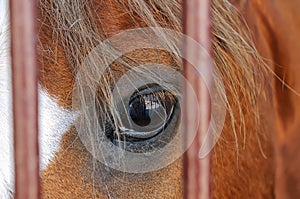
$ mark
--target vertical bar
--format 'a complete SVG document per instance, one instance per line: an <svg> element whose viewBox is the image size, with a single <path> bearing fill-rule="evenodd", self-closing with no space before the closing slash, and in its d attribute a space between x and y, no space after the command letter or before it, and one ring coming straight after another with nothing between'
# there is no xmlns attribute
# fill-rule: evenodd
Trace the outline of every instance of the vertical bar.
<svg viewBox="0 0 300 199"><path fill-rule="evenodd" d="M14 144L15 178L15 199L36 199L40 197L39 188L39 173L38 130L38 93L37 95L38 68L36 58L36 46L37 42L36 25L36 1L32 0L10 0L10 7L11 31L12 74L13 86L13 106L14 128Z"/></svg>
<svg viewBox="0 0 300 199"><path fill-rule="evenodd" d="M203 51L198 49L193 45L189 46L186 42L185 51L187 60L197 60L197 65L193 66L188 62L184 60L184 73L185 77L191 84L197 96L199 104L199 110L200 126L197 130L196 136L192 144L184 155L184 199L206 199L211 198L211 185L210 183L211 179L210 175L211 159L210 155L208 155L202 159L199 158L199 153L204 137L207 132L210 120L210 97L207 85L210 86L212 81L212 63L210 59L211 49L211 20L210 14L211 4L210 0L183 0L183 20L184 26L183 30L185 35L192 38L198 42L204 49L208 53L207 56L203 56ZM186 141L190 135L192 137L189 122L194 120L193 119L190 113L195 109L195 104L189 103L192 95L188 91L186 86L184 97L185 105L184 113L185 115L185 123ZM197 67L205 67L204 71L205 71L205 83L197 71Z"/></svg>

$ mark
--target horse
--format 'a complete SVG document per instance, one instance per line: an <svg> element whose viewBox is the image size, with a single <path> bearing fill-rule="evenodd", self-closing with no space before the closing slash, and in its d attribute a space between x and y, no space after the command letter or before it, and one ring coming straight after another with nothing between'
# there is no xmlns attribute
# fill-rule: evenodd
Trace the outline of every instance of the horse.
<svg viewBox="0 0 300 199"><path fill-rule="evenodd" d="M171 153L153 160L156 164L172 159L167 164L157 169L144 165L149 171L143 171L134 164L134 158L125 161L133 167L125 168L124 157L120 156L114 157L115 150L137 154L144 154L158 149L163 150L179 132L180 102L181 93L176 86L177 74L183 71L181 58L176 52L177 47L164 30L172 30L177 37L182 31L182 7L180 0L142 0L76 1L40 0L38 4L38 60L40 67L39 94L40 126L41 184L42 198L183 198L183 179L182 156L178 157ZM293 0L284 2L279 0L262 2L258 0L239 1L213 0L211 5L212 13L212 39L215 91L220 97L226 108L225 122L221 133L212 152L212 198L261 198L290 197L299 195L299 169L292 161L299 162L297 139L300 135L296 133L300 123L298 114L300 83L297 79L297 63L300 44L297 40L299 18L296 9L300 2ZM10 79L0 79L1 113L2 133L0 164L0 199L12 198L14 192L10 108ZM121 111L141 129L155 121L149 133L142 133L123 127ZM120 53L113 44L126 48L129 41L138 46L143 46L146 37L157 39L151 47L147 46ZM7 59L7 31L1 31L1 60ZM152 30L142 37L119 37L124 31L128 36L128 30ZM9 76L9 61L1 62L0 71ZM105 151L101 144L104 137L111 148ZM155 118L149 118L149 113L152 109L159 111ZM278 29L283 24L287 24L284 29Z"/></svg>

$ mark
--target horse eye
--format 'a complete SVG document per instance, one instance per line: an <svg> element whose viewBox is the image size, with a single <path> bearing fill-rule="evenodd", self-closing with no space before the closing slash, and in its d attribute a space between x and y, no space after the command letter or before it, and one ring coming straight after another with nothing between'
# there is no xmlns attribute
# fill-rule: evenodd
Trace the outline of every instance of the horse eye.
<svg viewBox="0 0 300 199"><path fill-rule="evenodd" d="M161 132L167 125L172 118L173 113L175 105L175 97L170 93L162 89L160 86L155 85L153 86L148 86L145 88L140 89L135 93L131 96L128 108L128 112L131 119L138 127L146 127L147 132L142 132L134 131L134 129L127 131L121 130L121 133L126 134L132 137L141 138L149 138L156 135L156 134Z"/></svg>
<svg viewBox="0 0 300 199"><path fill-rule="evenodd" d="M176 97L170 92L155 83L150 85L146 85L136 90L136 92L132 93L129 99L129 103L124 105L127 106L127 114L125 117L127 121L122 125L117 125L114 131L109 136L112 142L117 145L121 145L127 150L137 152L143 152L162 147L173 137L172 135L173 129L166 130L173 119L173 123L177 121L178 114L174 114L178 108ZM174 124L170 126L174 126Z"/></svg>

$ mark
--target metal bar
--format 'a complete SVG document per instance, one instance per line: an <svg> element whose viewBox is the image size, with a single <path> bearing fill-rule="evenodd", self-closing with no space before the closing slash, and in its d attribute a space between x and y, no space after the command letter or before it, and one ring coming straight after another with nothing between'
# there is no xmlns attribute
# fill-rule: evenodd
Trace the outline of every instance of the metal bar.
<svg viewBox="0 0 300 199"><path fill-rule="evenodd" d="M13 86L13 106L14 128L14 150L15 172L15 199L36 199L40 197L39 184L39 162L38 139L38 88L37 84L38 80L38 69L36 57L37 53L36 52L37 36L36 31L36 1L32 0L10 0L10 7L11 31L12 74Z"/></svg>
<svg viewBox="0 0 300 199"><path fill-rule="evenodd" d="M189 199L206 199L211 198L211 179L210 175L211 159L210 155L208 155L202 159L199 158L199 152L209 125L210 119L210 97L208 89L212 81L212 63L210 59L211 47L211 19L210 15L211 4L211 0L183 0L183 8L184 34L196 40L204 49L207 53L207 56L203 56L203 49L201 50L193 45L189 46L186 42L185 50L186 56L185 54L186 60L197 60L196 66L184 60L184 73L185 77L192 86L198 98L200 125L197 130L196 136L192 144L184 155L184 198ZM191 137L193 129L189 129L191 125L189 123L190 121L194 121L190 113L195 109L195 104L190 103L192 94L188 93L187 86L184 95L185 107L184 111L185 123L186 141L190 135ZM207 69L200 69L205 72L205 82L196 70L200 67L204 67Z"/></svg>

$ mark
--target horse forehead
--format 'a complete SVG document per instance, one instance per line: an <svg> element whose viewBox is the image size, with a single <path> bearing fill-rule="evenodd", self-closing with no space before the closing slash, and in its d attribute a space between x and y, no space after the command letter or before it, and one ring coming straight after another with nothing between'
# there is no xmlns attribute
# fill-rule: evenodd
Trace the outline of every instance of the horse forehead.
<svg viewBox="0 0 300 199"><path fill-rule="evenodd" d="M72 95L75 77L76 76L75 72L79 66L77 65L71 65L68 59L67 60L68 55L58 37L53 31L51 27L39 22L40 29L39 34L40 43L39 46L39 62L41 67L40 74L40 82L43 88L51 95L55 96L59 105L71 110L72 104ZM104 38L108 38L124 30L135 28L138 26L132 23L131 17L125 9L123 4L118 1L113 0L109 1L99 1L97 0L93 2L94 9L91 9L92 18L96 19L96 26L97 30ZM138 16L135 16L135 20L139 21L139 27L146 25L140 20ZM75 47L84 50L79 44L74 46ZM137 57L144 57L141 54ZM89 52L85 52L87 57ZM39 18L43 18L40 14Z"/></svg>

